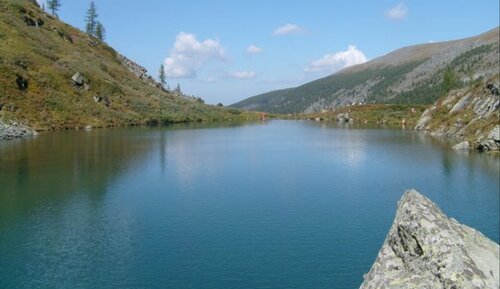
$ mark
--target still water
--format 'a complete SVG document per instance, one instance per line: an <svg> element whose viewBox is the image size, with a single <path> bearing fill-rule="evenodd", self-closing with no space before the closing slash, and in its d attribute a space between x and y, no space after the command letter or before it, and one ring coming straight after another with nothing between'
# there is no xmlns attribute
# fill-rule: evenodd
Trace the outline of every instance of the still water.
<svg viewBox="0 0 500 289"><path fill-rule="evenodd" d="M447 214L468 225L475 227L498 243L499 239L499 159L495 156L456 153L437 141L409 130L349 129L310 122L273 121L265 123L157 128L112 129L55 133L40 136L34 139L0 143L0 288L211 288L215 289L234 288L357 288L373 262L393 219L398 201L405 189L416 188L437 203Z"/></svg>

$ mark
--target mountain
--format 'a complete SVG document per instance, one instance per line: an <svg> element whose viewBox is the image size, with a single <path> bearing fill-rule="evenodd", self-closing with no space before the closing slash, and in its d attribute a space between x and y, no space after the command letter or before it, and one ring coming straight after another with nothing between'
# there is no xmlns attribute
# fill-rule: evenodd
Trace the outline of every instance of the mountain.
<svg viewBox="0 0 500 289"><path fill-rule="evenodd" d="M0 122L9 123L20 122L38 130L44 130L85 127L89 126L98 127L178 122L252 118L257 118L255 113L250 114L231 108L222 108L202 104L200 100L182 96L177 93L165 90L148 75L145 69L120 54L104 42L100 41L44 12L33 0L0 0Z"/></svg>
<svg viewBox="0 0 500 289"><path fill-rule="evenodd" d="M437 43L422 44L403 48L365 63L347 68L327 77L316 80L297 87L274 91L248 98L231 106L248 110L282 113L306 113L317 112L357 103L425 104L430 104L453 88L465 85L470 82L490 78L498 74L499 56L499 27L478 36L459 40Z"/></svg>

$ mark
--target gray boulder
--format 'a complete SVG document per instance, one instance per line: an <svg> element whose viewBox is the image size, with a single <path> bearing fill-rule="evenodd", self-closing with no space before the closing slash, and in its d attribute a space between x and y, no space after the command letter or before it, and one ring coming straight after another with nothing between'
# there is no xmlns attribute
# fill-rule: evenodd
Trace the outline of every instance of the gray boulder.
<svg viewBox="0 0 500 289"><path fill-rule="evenodd" d="M80 87L84 85L85 84L85 80L83 76L80 72L76 72L71 78L72 81L74 85Z"/></svg>
<svg viewBox="0 0 500 289"><path fill-rule="evenodd" d="M432 119L432 115L434 108L435 110L435 105L431 107L426 109L418 121L415 127L416 130L425 130L427 125Z"/></svg>
<svg viewBox="0 0 500 289"><path fill-rule="evenodd" d="M109 107L111 103L111 101L107 96L95 95L94 97L93 95L93 100L98 103L102 103L101 102L107 107Z"/></svg>
<svg viewBox="0 0 500 289"><path fill-rule="evenodd" d="M28 79L23 76L19 74L17 74L16 77L16 83L18 87L19 90L24 91L28 89L28 83L29 85Z"/></svg>
<svg viewBox="0 0 500 289"><path fill-rule="evenodd" d="M453 149L456 150L461 151L465 151L465 150L467 151L471 149L470 145L468 141L465 141L461 142L453 146Z"/></svg>
<svg viewBox="0 0 500 289"><path fill-rule="evenodd" d="M0 120L0 141L5 140L9 140L19 138L23 138L32 136L37 135L37 132L31 128L20 123L13 121L4 121Z"/></svg>
<svg viewBox="0 0 500 289"><path fill-rule="evenodd" d="M340 113L336 115L336 118L338 122L350 122L351 120L350 115L349 117L349 113Z"/></svg>
<svg viewBox="0 0 500 289"><path fill-rule="evenodd" d="M500 150L500 125L496 125L490 132L485 140L481 141L477 146L476 149L481 152L490 151L496 151Z"/></svg>
<svg viewBox="0 0 500 289"><path fill-rule="evenodd" d="M462 110L465 109L470 102L471 98L471 96L467 95L463 97L450 109L449 114L451 114Z"/></svg>
<svg viewBox="0 0 500 289"><path fill-rule="evenodd" d="M445 288L449 289L488 288L495 289L499 288L499 245L489 239L476 230L461 224L452 218L448 218L435 204L415 190L408 190L400 201L394 222L379 253L375 262L361 285L360 289L385 288L420 288L434 289Z"/></svg>

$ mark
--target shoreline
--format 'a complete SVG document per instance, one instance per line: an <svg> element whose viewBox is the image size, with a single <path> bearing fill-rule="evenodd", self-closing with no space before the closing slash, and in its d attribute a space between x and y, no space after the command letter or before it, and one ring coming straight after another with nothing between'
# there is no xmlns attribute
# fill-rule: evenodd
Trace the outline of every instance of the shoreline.
<svg viewBox="0 0 500 289"><path fill-rule="evenodd" d="M18 122L12 121L6 122L0 119L0 141L6 141L16 139L26 138L38 135L38 132L30 127Z"/></svg>

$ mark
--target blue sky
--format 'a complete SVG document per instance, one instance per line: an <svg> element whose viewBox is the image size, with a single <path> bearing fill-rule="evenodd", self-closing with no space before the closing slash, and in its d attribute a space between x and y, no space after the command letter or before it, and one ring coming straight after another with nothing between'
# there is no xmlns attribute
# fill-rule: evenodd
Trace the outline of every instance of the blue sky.
<svg viewBox="0 0 500 289"><path fill-rule="evenodd" d="M193 1L187 0L145 0L137 1L95 0L100 20L106 28L107 42L121 53L147 68L151 75L156 77L159 66L165 62L169 87L175 87L178 82L185 93L202 97L208 103L214 104L219 102L228 105L250 96L281 88L296 86L332 73L344 67L366 61L408 45L449 40L467 37L482 33L499 25L499 0L480 0L476 1L454 0L373 1L273 0L236 1L232 0ZM59 17L72 25L83 29L85 13L90 1L62 0Z"/></svg>

